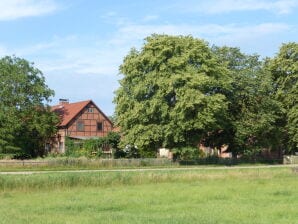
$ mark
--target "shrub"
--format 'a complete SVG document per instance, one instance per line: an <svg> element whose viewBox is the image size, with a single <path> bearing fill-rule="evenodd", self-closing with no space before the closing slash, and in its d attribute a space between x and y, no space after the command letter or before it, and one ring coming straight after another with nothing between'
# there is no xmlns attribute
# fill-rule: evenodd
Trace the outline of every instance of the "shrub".
<svg viewBox="0 0 298 224"><path fill-rule="evenodd" d="M140 158L140 153L137 147L132 145L127 145L123 150L125 153L125 157L128 158Z"/></svg>
<svg viewBox="0 0 298 224"><path fill-rule="evenodd" d="M195 160L204 157L204 153L199 149L197 147L187 146L186 147L182 147L176 148L173 149L174 157L175 159L182 160Z"/></svg>
<svg viewBox="0 0 298 224"><path fill-rule="evenodd" d="M118 147L118 145L120 141L120 135L117 133L113 132L109 132L106 137L99 137L90 139L82 140L77 140L71 139L67 137L65 142L66 150L65 154L66 156L75 157L79 157L83 156L91 158L92 157L100 157L103 155L103 151L107 148L112 148L115 153L116 151L118 158L121 158L121 152Z"/></svg>

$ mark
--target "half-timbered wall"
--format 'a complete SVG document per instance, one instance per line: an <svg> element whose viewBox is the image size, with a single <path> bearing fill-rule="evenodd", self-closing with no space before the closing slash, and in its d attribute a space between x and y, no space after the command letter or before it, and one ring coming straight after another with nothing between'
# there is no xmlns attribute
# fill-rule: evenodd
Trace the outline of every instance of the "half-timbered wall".
<svg viewBox="0 0 298 224"><path fill-rule="evenodd" d="M106 136L106 134L110 131L112 131L112 125L98 109L91 103L86 106L70 123L67 129L67 135L71 137L85 137L96 136L101 137Z"/></svg>

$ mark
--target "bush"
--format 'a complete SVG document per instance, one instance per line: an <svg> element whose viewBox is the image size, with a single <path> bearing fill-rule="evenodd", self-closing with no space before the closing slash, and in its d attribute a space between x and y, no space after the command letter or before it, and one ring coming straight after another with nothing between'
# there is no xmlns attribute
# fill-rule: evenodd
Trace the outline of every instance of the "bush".
<svg viewBox="0 0 298 224"><path fill-rule="evenodd" d="M0 153L0 160L4 159L5 161L7 159L8 160L12 159L14 156L14 154L10 154Z"/></svg>
<svg viewBox="0 0 298 224"><path fill-rule="evenodd" d="M137 147L132 145L127 145L123 150L125 153L125 157L128 158L140 158L141 156L139 151Z"/></svg>
<svg viewBox="0 0 298 224"><path fill-rule="evenodd" d="M121 149L115 149L114 154L113 152L114 156L115 159L126 158L126 154L127 155L125 151Z"/></svg>
<svg viewBox="0 0 298 224"><path fill-rule="evenodd" d="M102 140L101 138L82 140L72 140L74 139L67 138L65 142L66 148L66 150L65 155L71 157L82 157L80 156L89 157L100 157L102 154Z"/></svg>
<svg viewBox="0 0 298 224"><path fill-rule="evenodd" d="M201 150L196 147L187 146L185 147L175 148L173 149L174 157L175 159L182 160L195 160L204 157L205 155Z"/></svg>
<svg viewBox="0 0 298 224"><path fill-rule="evenodd" d="M21 159L22 160L26 159L30 159L33 157L31 155L23 152L19 152L21 153L17 153L13 155L13 159Z"/></svg>
<svg viewBox="0 0 298 224"><path fill-rule="evenodd" d="M117 133L113 132L109 132L106 137L100 137L84 140L77 140L71 139L67 137L65 142L66 150L65 155L71 157L80 157L82 156L90 158L95 157L100 157L103 155L103 151L108 148L112 148L114 152L116 152L117 156L120 156L117 158L122 158L121 153L123 153L119 150L118 145L120 141L120 135Z"/></svg>

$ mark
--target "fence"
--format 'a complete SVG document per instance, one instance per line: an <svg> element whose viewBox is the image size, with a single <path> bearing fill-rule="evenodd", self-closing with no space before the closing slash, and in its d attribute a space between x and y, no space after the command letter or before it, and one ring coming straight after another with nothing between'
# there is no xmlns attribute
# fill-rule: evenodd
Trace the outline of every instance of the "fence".
<svg viewBox="0 0 298 224"><path fill-rule="evenodd" d="M106 168L137 167L156 166L154 167L163 166L173 166L178 164L169 159L161 158L153 158L131 159L98 159L76 158L54 158L56 159L36 160L0 160L0 167L25 167L23 168L30 167L67 167L90 168Z"/></svg>
<svg viewBox="0 0 298 224"><path fill-rule="evenodd" d="M227 158L212 157L202 158L194 160L180 160L174 161L169 159L163 158L151 158L129 159L99 159L77 158L55 158L51 159L31 160L0 160L0 168L30 168L34 167L43 168L52 168L56 167L65 168L93 168L114 168L137 167L169 167L174 166L211 165L223 165L228 166L240 164L282 164L283 162L286 164L298 164L298 156L287 159L279 159L275 160L261 159Z"/></svg>
<svg viewBox="0 0 298 224"><path fill-rule="evenodd" d="M179 164L182 165L224 165L229 166L233 165L246 164L282 164L284 160L280 159L276 159L258 158L223 158L212 156L211 157L201 158L199 158L195 160L183 160L179 161Z"/></svg>

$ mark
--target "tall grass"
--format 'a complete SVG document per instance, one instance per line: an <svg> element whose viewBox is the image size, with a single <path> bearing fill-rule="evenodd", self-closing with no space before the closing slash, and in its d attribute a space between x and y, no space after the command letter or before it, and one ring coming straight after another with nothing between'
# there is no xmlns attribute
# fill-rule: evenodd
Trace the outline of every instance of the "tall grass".
<svg viewBox="0 0 298 224"><path fill-rule="evenodd" d="M39 170L50 169L48 170L55 169L86 169L119 168L149 167L153 166L155 167L170 166L177 166L178 164L173 162L173 161L168 159L162 158L153 158L131 159L91 159L84 157L78 158L64 157L59 158L52 158L32 160L0 160L0 171L9 170L15 170L19 169L28 170L41 169Z"/></svg>
<svg viewBox="0 0 298 224"><path fill-rule="evenodd" d="M46 190L66 188L77 187L86 187L90 186L99 187L126 185L131 185L152 183L171 182L189 182L201 180L217 180L224 179L222 180L239 179L253 179L251 180L260 179L285 178L297 175L291 169L287 168L278 169L272 168L272 169L228 170L189 170L187 171L183 170L179 171L175 170L159 171L125 172L103 172L69 173L53 173L39 174L17 175L0 175L0 191L4 191L19 190L23 191Z"/></svg>

